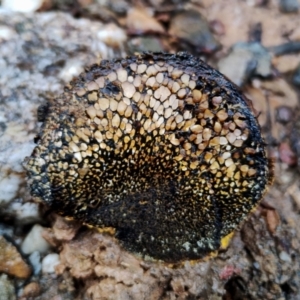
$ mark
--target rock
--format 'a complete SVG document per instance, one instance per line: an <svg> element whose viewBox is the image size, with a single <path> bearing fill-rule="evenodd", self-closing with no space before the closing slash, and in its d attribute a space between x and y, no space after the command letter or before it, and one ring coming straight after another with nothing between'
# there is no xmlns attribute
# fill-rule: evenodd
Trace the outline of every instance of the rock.
<svg viewBox="0 0 300 300"><path fill-rule="evenodd" d="M54 253L46 255L42 261L42 272L45 273L54 273L55 271L55 267L60 263L60 259L58 254L56 253Z"/></svg>
<svg viewBox="0 0 300 300"><path fill-rule="evenodd" d="M289 144L284 142L280 144L279 148L279 152L280 160L290 166L292 166L296 164L297 163L297 159L296 155L292 150Z"/></svg>
<svg viewBox="0 0 300 300"><path fill-rule="evenodd" d="M16 31L11 28L7 27L9 26L1 25L0 28L0 41L6 40L11 38L12 36L16 35ZM3 64L3 62L2 60L0 64Z"/></svg>
<svg viewBox="0 0 300 300"><path fill-rule="evenodd" d="M161 24L153 17L153 13L151 10L143 8L137 7L138 8L133 8L129 10L127 14L126 23L127 29L130 34L142 34L151 32L154 33L159 33L161 34L165 32L165 30Z"/></svg>
<svg viewBox="0 0 300 300"><path fill-rule="evenodd" d="M40 285L36 282L31 282L25 286L23 290L22 297L28 297L26 298L33 297L37 297L40 293L41 292Z"/></svg>
<svg viewBox="0 0 300 300"><path fill-rule="evenodd" d="M104 43L111 47L116 48L121 48L122 50L123 45L127 40L127 36L124 30L113 23L109 23L102 28L104 29L99 30L97 35L99 39L100 40Z"/></svg>
<svg viewBox="0 0 300 300"><path fill-rule="evenodd" d="M298 269L298 265L289 263L288 255L281 254L280 263L275 258L276 253L281 253L284 251L292 253L293 251L290 247L288 240L285 241L283 225L277 227L276 232L276 238L274 239L272 234L268 229L267 218L262 219L258 216L265 213L259 209L255 214L252 215L244 225L241 232L241 236L249 253L258 264L260 266L259 271L261 274L261 281L267 280L267 278L272 278L272 286L268 288L270 295L269 299L284 299L284 292L279 285L286 273L287 274L291 274L292 270ZM261 299L258 294L254 297L253 289L249 289L249 291L254 299ZM250 287L250 281L245 285ZM244 270L242 270L241 277L243 277ZM250 299L248 298L236 298L239 299ZM253 244L253 240L258 241ZM290 279L285 279L290 282L291 285Z"/></svg>
<svg viewBox="0 0 300 300"><path fill-rule="evenodd" d="M129 2L125 0L114 0L106 1L98 0L95 2L107 4L110 9L117 14L122 15L124 15L130 8L131 7L130 2Z"/></svg>
<svg viewBox="0 0 300 300"><path fill-rule="evenodd" d="M295 54L299 53L300 49L300 41L299 41L295 40L297 41L292 41L286 42L282 44L268 48L273 54L277 56L291 54L295 53Z"/></svg>
<svg viewBox="0 0 300 300"><path fill-rule="evenodd" d="M227 280L231 277L237 275L241 273L241 270L234 267L236 266L232 265L226 265L221 271L219 275L222 280Z"/></svg>
<svg viewBox="0 0 300 300"><path fill-rule="evenodd" d="M41 8L44 2L44 0L29 0L25 1L19 0L3 0L2 2L2 6L7 9L14 11L26 13L37 11L40 7Z"/></svg>
<svg viewBox="0 0 300 300"><path fill-rule="evenodd" d="M13 237L14 232L14 228L11 226L9 226L5 224L0 223L0 236Z"/></svg>
<svg viewBox="0 0 300 300"><path fill-rule="evenodd" d="M264 208L263 214L265 215L266 223L268 229L270 233L274 234L276 231L276 230L280 223L280 219L279 215L277 211L273 209L266 208L265 210Z"/></svg>
<svg viewBox="0 0 300 300"><path fill-rule="evenodd" d="M11 173L11 174L5 172L1 172L0 179L0 191L1 189L0 198L0 207L3 207L8 205L17 195L18 190L19 188L19 184L20 184L22 180L18 174Z"/></svg>
<svg viewBox="0 0 300 300"><path fill-rule="evenodd" d="M298 104L298 96L296 92L287 81L282 78L277 78L273 80L265 80L261 82L261 87L269 91L275 95L281 96L282 98L274 108L279 107L277 106L285 105L290 107L294 110Z"/></svg>
<svg viewBox="0 0 300 300"><path fill-rule="evenodd" d="M21 226L31 224L42 220L41 219L39 212L39 207L37 203L29 202L23 203L20 201L16 201L12 202L10 207L7 211L12 214L15 218L18 225L19 226Z"/></svg>
<svg viewBox="0 0 300 300"><path fill-rule="evenodd" d="M225 35L226 31L224 24L219 20L213 20L209 22L209 26L214 34L218 35L219 36Z"/></svg>
<svg viewBox="0 0 300 300"><path fill-rule="evenodd" d="M54 235L57 240L62 240L69 241L73 239L81 225L79 222L73 221L69 221L64 218L57 215L56 218L53 228Z"/></svg>
<svg viewBox="0 0 300 300"><path fill-rule="evenodd" d="M40 272L42 268L41 261L41 256L39 251L34 251L28 258L28 259L31 264L33 268L33 271L34 275L38 275Z"/></svg>
<svg viewBox="0 0 300 300"><path fill-rule="evenodd" d="M58 76L59 79L62 80L70 80L75 76L82 71L83 68L82 63L75 58L70 58L60 70Z"/></svg>
<svg viewBox="0 0 300 300"><path fill-rule="evenodd" d="M78 278L86 278L92 275L94 268L96 264L93 259L93 253L99 246L99 241L94 238L90 238L88 241L85 237L84 239L72 241L63 245L63 248L60 254L61 256L61 263L70 268L70 272L73 277Z"/></svg>
<svg viewBox="0 0 300 300"><path fill-rule="evenodd" d="M29 277L31 273L31 269L29 265L23 260L20 254L14 246L10 243L6 241L4 237L0 236L0 272L2 272L18 278L24 278L24 279Z"/></svg>
<svg viewBox="0 0 300 300"><path fill-rule="evenodd" d="M266 77L271 75L271 57L269 53L261 44L256 42L248 43L241 42L234 45L228 55L220 60L218 64L219 71L224 74L228 77L236 84L240 86L252 75L256 75Z"/></svg>
<svg viewBox="0 0 300 300"><path fill-rule="evenodd" d="M11 281L9 280L7 275L6 274L2 274L0 277L0 300L13 300L17 299L15 289Z"/></svg>
<svg viewBox="0 0 300 300"><path fill-rule="evenodd" d="M41 253L45 253L49 250L50 246L48 242L43 238L43 232L45 228L37 224L32 227L32 228L25 238L21 246L22 251L26 254L30 254L34 252L34 251L38 251Z"/></svg>
<svg viewBox="0 0 300 300"><path fill-rule="evenodd" d="M81 297L77 293L75 296L75 290L73 281L71 277L66 273L61 276L57 276L52 273L45 273L36 280L25 285L22 292L19 292L20 296L18 300L64 300L83 299L87 299Z"/></svg>
<svg viewBox="0 0 300 300"><path fill-rule="evenodd" d="M293 111L291 107L284 105L283 105L276 108L276 121L283 124L287 124L287 123L291 122L293 115Z"/></svg>
<svg viewBox="0 0 300 300"><path fill-rule="evenodd" d="M96 22L85 19L75 19L69 14L57 12L42 13L26 15L1 9L0 14L1 23L0 30L0 82L1 98L0 121L0 134L1 138L0 147L0 211L5 206L10 211L8 206L20 196L25 201L30 199L29 195L22 190L26 186L24 170L22 164L24 157L30 155L34 146L34 139L37 127L36 121L37 115L37 107L42 103L46 103L48 95L62 89L64 84L80 73L85 65L89 65L95 62L100 58L111 58L114 54L114 50L106 45L97 34L103 30L109 30L100 22ZM33 206L27 204L23 206L16 205L12 211L25 222L30 222L36 217ZM29 6L30 1L18 1ZM15 1L4 1L8 3L15 3Z"/></svg>
<svg viewBox="0 0 300 300"><path fill-rule="evenodd" d="M64 270L70 270L72 276L85 282L86 291L85 296L94 299L167 299L174 299L201 298L201 295L208 295L217 294L222 295L222 284L215 279L213 285L205 279L214 276L218 277L219 269L216 268L212 270L213 261L201 262L192 265L187 261L178 268L173 269L165 265L149 261L145 262L139 258L123 250L117 242L110 236L101 234L95 231L89 232L82 232L71 241L63 243L63 249L61 253L61 264L64 265ZM165 298L162 297L165 284L171 287L166 293ZM95 274L99 279L92 281L88 278L94 278Z"/></svg>
<svg viewBox="0 0 300 300"><path fill-rule="evenodd" d="M294 73L292 80L294 85L298 87L300 87L300 64L299 64Z"/></svg>
<svg viewBox="0 0 300 300"><path fill-rule="evenodd" d="M294 13L298 11L299 9L299 4L298 0L280 0L279 3L279 7L282 12L287 13Z"/></svg>
<svg viewBox="0 0 300 300"><path fill-rule="evenodd" d="M292 261L291 256L285 251L281 251L279 254L280 259L285 262L291 263Z"/></svg>
<svg viewBox="0 0 300 300"><path fill-rule="evenodd" d="M272 64L273 66L280 74L289 73L293 74L297 68L300 62L300 55L297 55L297 53L292 53L290 54L286 54L275 56L275 54L272 58Z"/></svg>
<svg viewBox="0 0 300 300"><path fill-rule="evenodd" d="M196 11L189 10L187 11L182 11L175 14L171 20L170 25L169 34L185 41L195 48L196 52L200 52L211 53L219 48L219 44L212 34L208 24L204 17Z"/></svg>
<svg viewBox="0 0 300 300"><path fill-rule="evenodd" d="M158 52L163 52L164 50L163 45L161 39L158 38L153 36L143 36L139 37L133 38L128 42L129 52L129 53L133 54L136 52L143 52L147 51Z"/></svg>

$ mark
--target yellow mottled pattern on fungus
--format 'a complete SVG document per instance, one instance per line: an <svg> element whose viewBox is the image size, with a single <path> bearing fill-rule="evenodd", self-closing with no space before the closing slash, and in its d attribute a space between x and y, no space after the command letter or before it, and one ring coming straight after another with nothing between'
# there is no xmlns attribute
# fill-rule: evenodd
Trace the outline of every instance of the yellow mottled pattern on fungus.
<svg viewBox="0 0 300 300"><path fill-rule="evenodd" d="M58 212L99 228L109 227L125 248L141 255L170 262L203 258L228 243L229 237L237 226L257 204L262 197L271 176L259 127L246 100L233 84L198 58L182 53L176 54L146 53L141 55L110 61L103 60L99 65L93 65L66 87L64 93L43 108L39 115L44 121L35 150L25 163L32 195L43 200Z"/></svg>

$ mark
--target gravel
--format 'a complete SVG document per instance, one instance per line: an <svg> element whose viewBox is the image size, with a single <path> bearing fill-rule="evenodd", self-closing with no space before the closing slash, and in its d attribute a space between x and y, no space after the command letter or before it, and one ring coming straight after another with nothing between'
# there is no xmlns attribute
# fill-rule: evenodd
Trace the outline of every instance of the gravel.
<svg viewBox="0 0 300 300"><path fill-rule="evenodd" d="M44 228L38 224L35 224L25 238L21 246L23 253L27 254L31 254L36 251L37 251L44 254L48 252L50 248L50 244L43 238L43 232L45 228Z"/></svg>
<svg viewBox="0 0 300 300"><path fill-rule="evenodd" d="M55 271L55 267L60 263L60 259L58 254L56 253L52 253L45 256L42 261L42 272L45 273L54 273Z"/></svg>

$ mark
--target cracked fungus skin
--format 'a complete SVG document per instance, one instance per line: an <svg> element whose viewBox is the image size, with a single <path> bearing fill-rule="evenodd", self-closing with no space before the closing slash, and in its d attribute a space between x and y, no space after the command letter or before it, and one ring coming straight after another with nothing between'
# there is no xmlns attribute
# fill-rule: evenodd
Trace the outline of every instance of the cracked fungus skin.
<svg viewBox="0 0 300 300"><path fill-rule="evenodd" d="M222 242L254 208L262 197L270 178L270 173L259 126L246 100L233 84L222 75L199 59L184 53L176 54L147 53L112 61L102 60L99 65L93 65L67 86L64 92L40 111L44 118L36 147L25 163L32 195L43 200L53 209L63 215L71 217L98 228L111 227L115 229L115 236L126 249L143 256L170 262L203 258L220 248Z"/></svg>

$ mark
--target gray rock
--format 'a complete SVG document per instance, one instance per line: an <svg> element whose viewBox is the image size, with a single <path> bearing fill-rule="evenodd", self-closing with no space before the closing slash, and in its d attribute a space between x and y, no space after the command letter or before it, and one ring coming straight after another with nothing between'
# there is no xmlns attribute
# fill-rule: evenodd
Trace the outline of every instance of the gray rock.
<svg viewBox="0 0 300 300"><path fill-rule="evenodd" d="M194 10L189 10L187 11L182 11L176 14L172 19L170 23L170 27L169 32L172 36L178 37L180 39L185 41L192 46L196 52L203 52L210 53L218 49L220 45L214 37L205 18L201 14Z"/></svg>
<svg viewBox="0 0 300 300"><path fill-rule="evenodd" d="M0 236L12 237L14 232L14 228L11 226L9 226L5 224L0 223Z"/></svg>
<svg viewBox="0 0 300 300"><path fill-rule="evenodd" d="M298 11L299 9L299 4L298 0L280 0L279 5L280 10L285 13L293 13Z"/></svg>
<svg viewBox="0 0 300 300"><path fill-rule="evenodd" d="M159 38L153 37L148 37L150 36L146 37L138 37L133 39L128 43L129 53L133 54L136 52L152 51L153 52L163 52L164 50Z"/></svg>
<svg viewBox="0 0 300 300"><path fill-rule="evenodd" d="M250 75L256 75L264 77L271 75L271 56L267 50L259 43L255 42L247 43L241 42L234 45L231 49L227 56L220 60L218 64L219 71L224 74L229 78L235 83L240 86L248 79Z"/></svg>
<svg viewBox="0 0 300 300"><path fill-rule="evenodd" d="M42 267L41 262L41 256L39 251L35 251L28 257L29 261L33 268L33 271L34 275L38 275L41 271Z"/></svg>
<svg viewBox="0 0 300 300"><path fill-rule="evenodd" d="M25 157L30 155L34 147L33 141L37 131L37 107L61 91L66 83L81 72L85 66L99 61L100 57L109 58L114 57L114 51L123 52L119 49L114 49L106 45L98 34L107 28L100 22L94 22L86 19L76 20L68 14L53 12L27 15L6 11L2 9L0 13L1 24L0 29L0 101L1 105L0 114L0 191L0 208L2 212L6 209L5 213L25 222L35 219L37 215L36 207L30 205L10 207L13 203L17 203L19 198L25 201L30 199L29 194L24 193L25 181L25 174L22 164Z"/></svg>

